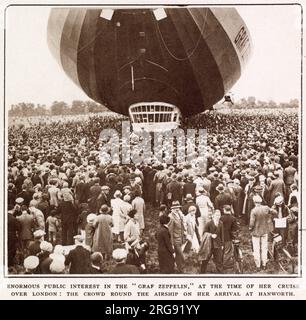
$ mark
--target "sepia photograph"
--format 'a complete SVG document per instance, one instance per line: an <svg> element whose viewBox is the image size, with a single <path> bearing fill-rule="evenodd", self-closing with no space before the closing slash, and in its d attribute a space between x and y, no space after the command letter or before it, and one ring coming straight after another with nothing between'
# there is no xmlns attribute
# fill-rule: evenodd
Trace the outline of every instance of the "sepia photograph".
<svg viewBox="0 0 306 320"><path fill-rule="evenodd" d="M6 278L98 277L131 276L136 281L142 277L232 277L295 278L301 276L302 265L301 212L302 52L302 8L300 4L204 5L102 5L10 5L3 11L5 27L4 52L4 113L5 133L3 151L4 180L3 201L3 272Z"/></svg>

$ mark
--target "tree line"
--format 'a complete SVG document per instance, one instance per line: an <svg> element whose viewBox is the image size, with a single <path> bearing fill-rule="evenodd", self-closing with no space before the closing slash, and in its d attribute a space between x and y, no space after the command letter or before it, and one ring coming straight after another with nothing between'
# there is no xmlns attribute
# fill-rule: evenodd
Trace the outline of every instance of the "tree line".
<svg viewBox="0 0 306 320"><path fill-rule="evenodd" d="M9 116L14 117L27 117L36 116L59 115L75 115L91 113L97 113L110 111L105 106L89 100L87 101L75 100L69 105L63 101L54 101L49 108L44 104L25 103L25 102L20 103L12 105L8 112Z"/></svg>
<svg viewBox="0 0 306 320"><path fill-rule="evenodd" d="M10 117L28 117L35 116L58 115L75 115L91 113L95 113L106 112L110 111L107 107L90 100L86 101L74 100L70 106L66 102L60 101L54 101L50 107L43 104L26 103L22 102L11 106L10 110L8 112ZM292 99L288 102L277 103L272 100L268 101L269 102L258 100L254 97L249 97L247 98L243 98L233 104L231 107L237 109L245 109L274 108L299 108L299 99ZM224 107L224 104L218 103L215 107L218 109Z"/></svg>
<svg viewBox="0 0 306 320"><path fill-rule="evenodd" d="M297 99L292 99L288 102L284 102L276 103L276 102L272 100L267 101L257 100L255 97L251 96L247 98L243 98L237 101L237 102L232 99L233 103L232 108L237 109L260 109L265 108L272 109L281 108L279 109L286 108L298 108L299 106L299 100ZM220 102L216 105L216 109L218 109L224 107L224 103Z"/></svg>

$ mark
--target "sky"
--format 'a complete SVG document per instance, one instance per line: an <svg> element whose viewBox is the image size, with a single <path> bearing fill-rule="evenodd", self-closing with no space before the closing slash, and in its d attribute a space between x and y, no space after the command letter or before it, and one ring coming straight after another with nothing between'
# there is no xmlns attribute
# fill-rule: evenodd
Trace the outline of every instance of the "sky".
<svg viewBox="0 0 306 320"><path fill-rule="evenodd" d="M244 97L253 96L262 101L273 100L277 102L287 102L295 98L300 98L301 82L301 30L301 11L298 5L282 6L276 5L270 6L237 6L236 8L245 22L249 29L254 47L253 54L241 77L231 90L235 101ZM70 103L74 100L88 100L87 95L69 79L50 53L47 44L47 24L50 7L13 7L6 9L6 107L21 102L32 102L36 104L45 104L49 107L54 100Z"/></svg>

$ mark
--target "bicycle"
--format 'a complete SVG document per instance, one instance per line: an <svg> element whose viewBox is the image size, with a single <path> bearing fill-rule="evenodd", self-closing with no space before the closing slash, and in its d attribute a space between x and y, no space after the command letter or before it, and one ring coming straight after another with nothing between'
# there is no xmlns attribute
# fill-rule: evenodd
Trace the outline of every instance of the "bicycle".
<svg viewBox="0 0 306 320"><path fill-rule="evenodd" d="M232 241L234 249L234 254L235 266L234 264L235 272L238 274L242 274L243 272L243 256L242 251L240 248L240 242L242 242L238 239L236 239L232 240Z"/></svg>
<svg viewBox="0 0 306 320"><path fill-rule="evenodd" d="M282 271L286 273L295 273L295 269L296 263L294 258L289 252L283 245L282 242L282 237L280 234L276 233L272 233L272 243L271 252L269 249L269 253L270 259L271 259L275 262ZM291 272L287 270L290 268Z"/></svg>

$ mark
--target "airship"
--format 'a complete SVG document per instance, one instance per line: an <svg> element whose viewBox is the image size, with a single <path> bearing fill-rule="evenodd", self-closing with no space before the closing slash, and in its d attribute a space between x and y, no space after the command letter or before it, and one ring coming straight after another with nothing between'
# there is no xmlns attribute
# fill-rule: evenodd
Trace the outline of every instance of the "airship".
<svg viewBox="0 0 306 320"><path fill-rule="evenodd" d="M51 52L69 78L93 100L106 106L113 112L131 117L134 131L143 129L157 131L177 128L182 117L189 117L210 109L227 94L240 77L251 56L252 50L252 40L247 26L235 8L229 7L169 7L139 8L113 8L108 7L96 8L70 7L66 8L51 8L47 29L47 41Z"/></svg>

